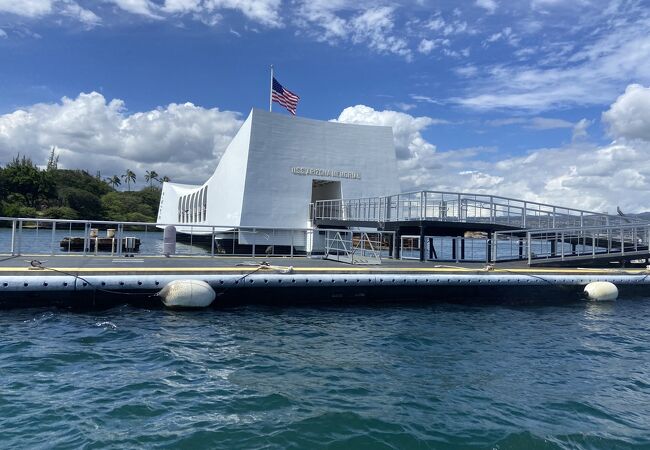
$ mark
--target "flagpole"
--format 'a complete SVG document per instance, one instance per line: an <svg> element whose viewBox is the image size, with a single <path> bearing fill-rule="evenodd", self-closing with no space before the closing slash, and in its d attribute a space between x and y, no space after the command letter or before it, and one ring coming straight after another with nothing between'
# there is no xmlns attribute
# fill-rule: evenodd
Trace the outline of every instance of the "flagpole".
<svg viewBox="0 0 650 450"><path fill-rule="evenodd" d="M273 84L274 72L273 65L271 65L270 68L270 88L269 107L269 111L272 112L272 100Z"/></svg>

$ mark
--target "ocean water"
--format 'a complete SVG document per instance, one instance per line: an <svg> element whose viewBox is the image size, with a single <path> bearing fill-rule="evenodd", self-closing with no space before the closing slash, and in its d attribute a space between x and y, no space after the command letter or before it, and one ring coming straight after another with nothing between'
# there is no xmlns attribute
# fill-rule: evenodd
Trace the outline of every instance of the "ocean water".
<svg viewBox="0 0 650 450"><path fill-rule="evenodd" d="M0 315L0 428L2 448L69 448L382 449L633 449L650 448L650 302L650 298L603 304L578 303L561 306L524 307L435 305L317 308L272 308L252 307L185 312L138 309L126 306L90 313L38 309L3 311Z"/></svg>
<svg viewBox="0 0 650 450"><path fill-rule="evenodd" d="M35 253L50 254L68 254L67 249L60 248L60 243L64 238L69 236L80 237L84 236L83 230L64 229L61 225L53 234L51 229L40 228L36 229L23 228L21 238L16 238L15 247L23 254ZM148 231L131 231L125 232L125 236L138 237L141 241L139 255L161 255L163 251L163 233L149 226ZM193 255L198 256L210 254L211 248L205 246L191 245L186 243L178 242L176 248L176 253L182 255ZM12 233L11 228L0 228L0 254L11 254ZM105 236L105 232L101 231L100 237ZM100 252L99 253L107 256L108 252ZM83 252L73 252L73 254L79 254Z"/></svg>

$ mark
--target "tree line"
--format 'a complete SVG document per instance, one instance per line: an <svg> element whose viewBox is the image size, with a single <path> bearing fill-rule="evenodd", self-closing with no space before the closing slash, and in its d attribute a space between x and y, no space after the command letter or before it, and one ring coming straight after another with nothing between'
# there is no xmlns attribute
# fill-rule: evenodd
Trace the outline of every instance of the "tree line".
<svg viewBox="0 0 650 450"><path fill-rule="evenodd" d="M137 177L135 173L128 168L123 175L114 175L111 177L106 178L106 182L110 185L116 190L122 183L123 180L127 183L128 191L130 191L131 183L135 183L137 181ZM169 182L170 178L166 176L160 176L156 171L152 170L150 171L146 171L144 176L145 182L149 183L149 187L153 187L153 182L155 181L161 184L165 182Z"/></svg>
<svg viewBox="0 0 650 450"><path fill-rule="evenodd" d="M40 169L30 158L18 155L4 167L0 166L0 216L9 217L24 217L66 219L77 219L156 222L161 190L160 185L170 179L153 171L146 171L144 178L148 185L137 191L132 191L131 186L137 182L137 174L128 168L124 174L103 178L100 173L93 175L84 170L59 169L58 164L58 157L53 149L44 169ZM122 183L126 183L127 191L118 190Z"/></svg>

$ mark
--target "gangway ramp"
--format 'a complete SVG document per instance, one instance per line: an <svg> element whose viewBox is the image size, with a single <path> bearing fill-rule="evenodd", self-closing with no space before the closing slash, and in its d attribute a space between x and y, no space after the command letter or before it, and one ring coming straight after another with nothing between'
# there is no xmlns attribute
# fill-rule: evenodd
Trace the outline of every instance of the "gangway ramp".
<svg viewBox="0 0 650 450"><path fill-rule="evenodd" d="M403 241L402 237L419 240L417 251L421 261L427 260L425 242L436 236L445 236L451 239L462 238L466 232L484 232L488 243L486 259L493 262L523 260L531 264L561 263L585 259L630 259L647 255L648 244L647 221L629 217L492 195L439 191L421 191L381 197L316 201L312 206L312 221L317 227L358 228L364 227L394 232L398 243ZM396 257L400 257L403 245L399 245ZM463 240L459 240L462 249Z"/></svg>
<svg viewBox="0 0 650 450"><path fill-rule="evenodd" d="M493 262L524 260L531 266L553 265L552 266L583 264L607 264L613 261L622 263L650 258L650 222L637 222L633 223L595 227L576 227L553 229L526 229L495 232L491 243Z"/></svg>
<svg viewBox="0 0 650 450"><path fill-rule="evenodd" d="M388 196L354 199L318 200L312 206L312 217L315 224L325 226L349 225L354 226L384 226L392 223L419 222L436 222L442 224L461 224L482 230L515 229L539 229L615 225L638 221L637 220L610 214L492 195L439 191L420 191Z"/></svg>

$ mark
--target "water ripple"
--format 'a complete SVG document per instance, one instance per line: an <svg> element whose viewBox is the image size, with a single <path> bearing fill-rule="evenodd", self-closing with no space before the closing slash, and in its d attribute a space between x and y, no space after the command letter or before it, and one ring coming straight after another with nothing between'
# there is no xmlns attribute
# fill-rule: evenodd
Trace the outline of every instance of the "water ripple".
<svg viewBox="0 0 650 450"><path fill-rule="evenodd" d="M253 307L195 312L150 311L123 306L97 314L37 310L5 311L0 318L4 338L0 342L0 427L5 448L77 447L94 448L301 448L570 449L650 448L650 340L650 302L646 299L605 305L577 304L547 307L435 306L280 309Z"/></svg>

